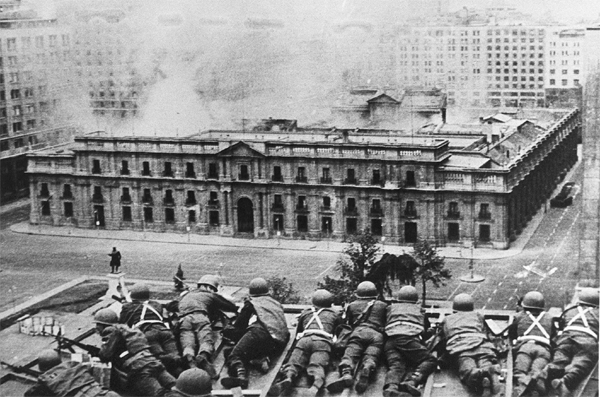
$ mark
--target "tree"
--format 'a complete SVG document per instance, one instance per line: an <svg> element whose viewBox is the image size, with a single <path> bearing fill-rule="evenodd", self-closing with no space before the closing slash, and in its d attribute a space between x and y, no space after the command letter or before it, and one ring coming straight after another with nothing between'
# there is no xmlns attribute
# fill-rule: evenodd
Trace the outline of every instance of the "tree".
<svg viewBox="0 0 600 397"><path fill-rule="evenodd" d="M271 296L282 304L287 303L294 304L299 303L300 299L292 283L287 281L286 277L281 277L273 276L266 280L271 292Z"/></svg>
<svg viewBox="0 0 600 397"><path fill-rule="evenodd" d="M340 278L333 278L326 275L323 281L318 283L318 287L326 289L334 295L334 304L340 304L351 301L354 292L359 283L368 279L367 277L371 270L380 251L379 245L379 240L372 235L368 229L350 237L348 244L342 253L348 258L342 256L338 260L336 264L335 270L340 274Z"/></svg>
<svg viewBox="0 0 600 397"><path fill-rule="evenodd" d="M417 262L417 266L414 270L414 274L415 280L420 280L422 284L422 306L426 306L426 286L427 282L432 282L435 287L439 287L441 285L445 285L445 280L452 278L450 270L445 268L445 258L438 255L436 248L431 246L429 242L425 240L420 240L414 244L412 255Z"/></svg>
<svg viewBox="0 0 600 397"><path fill-rule="evenodd" d="M405 253L401 255L396 255L388 253L384 253L380 260L375 263L368 275L367 279L375 284L378 290L379 295L383 297L384 293L391 295L392 291L391 285L392 281L397 281L402 284L415 285L414 271L419 265L412 256Z"/></svg>

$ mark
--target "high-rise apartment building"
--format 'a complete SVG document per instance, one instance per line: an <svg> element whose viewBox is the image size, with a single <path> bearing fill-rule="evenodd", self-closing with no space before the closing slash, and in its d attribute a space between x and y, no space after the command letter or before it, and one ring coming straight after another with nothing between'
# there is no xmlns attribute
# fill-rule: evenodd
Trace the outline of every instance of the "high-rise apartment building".
<svg viewBox="0 0 600 397"><path fill-rule="evenodd" d="M581 107L581 102L582 88L584 76L584 50L585 29L581 28L574 28L557 27L547 29L547 38L546 49L547 67L545 71L545 78L546 100L549 107L553 107L576 106Z"/></svg>
<svg viewBox="0 0 600 397"><path fill-rule="evenodd" d="M34 11L19 8L20 2L15 1L12 8L7 8L0 15L0 149L1 187L2 201L27 194L27 181L25 173L27 165L25 154L30 151L63 142L73 136L73 130L57 110L60 106L65 93L69 93L72 82L70 78L71 34L69 29L58 25L56 19L39 18Z"/></svg>

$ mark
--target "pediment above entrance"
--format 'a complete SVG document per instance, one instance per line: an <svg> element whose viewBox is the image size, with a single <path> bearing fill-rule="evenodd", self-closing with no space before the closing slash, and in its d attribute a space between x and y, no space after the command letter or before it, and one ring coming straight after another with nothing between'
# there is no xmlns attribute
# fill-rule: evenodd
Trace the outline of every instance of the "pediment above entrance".
<svg viewBox="0 0 600 397"><path fill-rule="evenodd" d="M265 157L264 154L251 147L247 143L240 141L220 151L216 156L223 157L233 157L256 158L261 158Z"/></svg>

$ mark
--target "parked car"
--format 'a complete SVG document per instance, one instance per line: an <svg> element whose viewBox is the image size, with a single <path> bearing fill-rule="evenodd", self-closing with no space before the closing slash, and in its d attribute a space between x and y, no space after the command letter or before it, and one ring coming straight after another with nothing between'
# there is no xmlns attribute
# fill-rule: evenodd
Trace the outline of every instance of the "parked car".
<svg viewBox="0 0 600 397"><path fill-rule="evenodd" d="M563 187L559 194L550 201L551 207L565 207L572 204L573 198L571 194L575 185L575 182L567 182Z"/></svg>

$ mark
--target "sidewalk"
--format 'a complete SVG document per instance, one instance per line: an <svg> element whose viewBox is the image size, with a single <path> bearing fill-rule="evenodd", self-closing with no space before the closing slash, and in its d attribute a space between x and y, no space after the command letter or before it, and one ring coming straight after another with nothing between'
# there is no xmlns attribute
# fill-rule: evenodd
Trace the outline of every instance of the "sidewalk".
<svg viewBox="0 0 600 397"><path fill-rule="evenodd" d="M347 243L332 241L320 241L277 239L253 239L226 237L208 235L167 233L115 230L102 230L84 229L72 227L62 227L43 225L32 225L26 222L22 222L11 226L11 231L16 233L79 238L103 239L117 241L144 241L156 243L177 244L187 244L256 249L333 252L340 252L346 247ZM543 217L543 210L539 212L531 221L516 241L512 243L510 248L506 250L497 250L486 248L473 248L473 259L499 259L511 257L520 253L537 228ZM438 251L443 257L470 259L471 249L454 246L452 247L439 247ZM410 253L413 246L403 246L382 244L383 251L394 254Z"/></svg>

